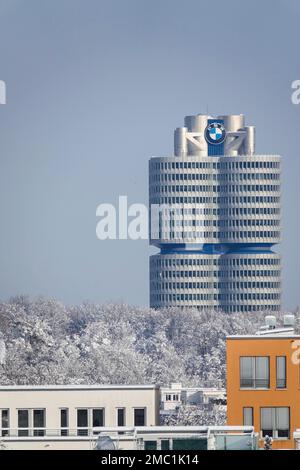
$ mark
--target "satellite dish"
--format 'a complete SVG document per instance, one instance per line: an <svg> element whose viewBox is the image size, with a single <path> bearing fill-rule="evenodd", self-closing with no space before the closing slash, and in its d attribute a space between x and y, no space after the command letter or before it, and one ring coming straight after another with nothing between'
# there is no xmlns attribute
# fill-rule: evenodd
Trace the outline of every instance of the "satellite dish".
<svg viewBox="0 0 300 470"><path fill-rule="evenodd" d="M100 435L97 440L94 450L116 450L115 444L114 443L110 436Z"/></svg>

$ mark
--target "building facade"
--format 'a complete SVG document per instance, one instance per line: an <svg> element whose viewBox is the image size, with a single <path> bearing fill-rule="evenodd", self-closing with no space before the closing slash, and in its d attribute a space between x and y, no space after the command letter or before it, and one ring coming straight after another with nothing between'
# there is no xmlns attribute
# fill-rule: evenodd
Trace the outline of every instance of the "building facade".
<svg viewBox="0 0 300 470"><path fill-rule="evenodd" d="M159 424L159 404L160 400L159 387L152 385L69 385L64 386L52 385L48 386L0 386L0 436L12 440L17 439L18 442L33 437L43 438L50 434L54 438L60 437L71 438L78 437L89 442L90 436L98 433L92 429L101 427L152 426Z"/></svg>
<svg viewBox="0 0 300 470"><path fill-rule="evenodd" d="M153 385L70 385L62 386L54 385L52 386L0 386L0 450L100 450L104 449L129 450L165 450L248 449L257 447L257 434L252 426L159 426L161 404L166 396L168 389ZM180 400L187 400L183 396L189 395L188 401L199 402L198 390L181 387ZM215 396L219 392L214 389L201 389L203 393ZM177 394L179 384L171 389Z"/></svg>
<svg viewBox="0 0 300 470"><path fill-rule="evenodd" d="M226 390L221 388L211 387L186 387L179 383L171 383L169 387L160 387L160 413L162 417L171 414L176 414L180 406L197 406L197 408L209 411L216 405L221 405L225 411L226 409Z"/></svg>
<svg viewBox="0 0 300 470"><path fill-rule="evenodd" d="M150 257L150 306L154 308L175 307L193 307L203 309L221 309L226 312L261 311L279 311L281 304L281 258L272 248L280 242L280 186L281 158L277 155L261 155L255 153L255 133L253 127L245 126L243 115L220 116L215 118L203 115L185 117L185 127L175 129L174 146L174 157L150 158L149 167L150 243L160 251Z"/></svg>
<svg viewBox="0 0 300 470"><path fill-rule="evenodd" d="M300 336L294 334L292 316L287 315L285 319L285 327L276 329L275 317L270 316L266 317L266 327L260 330L257 335L235 336L228 336L227 342L227 425L253 425L260 438L260 445L263 446L263 442L266 435L273 437L273 449L286 449L295 447L296 431L300 429L300 371L299 360Z"/></svg>

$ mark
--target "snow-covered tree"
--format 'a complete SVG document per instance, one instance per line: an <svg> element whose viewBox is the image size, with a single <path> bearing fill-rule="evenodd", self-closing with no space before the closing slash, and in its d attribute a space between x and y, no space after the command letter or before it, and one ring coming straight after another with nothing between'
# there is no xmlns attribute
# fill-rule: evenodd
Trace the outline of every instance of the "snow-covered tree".
<svg viewBox="0 0 300 470"><path fill-rule="evenodd" d="M170 414L164 416L162 423L163 425L174 426L208 426L208 425L212 426L216 425L217 426L226 425L226 408L222 405L215 405L212 407L207 407L192 405L182 405L178 407L175 413Z"/></svg>
<svg viewBox="0 0 300 470"><path fill-rule="evenodd" d="M86 302L78 306L65 306L56 300L40 298L33 299L23 296L18 296L5 303L0 303L0 357L5 356L5 361L0 361L0 384L129 383L160 383L167 386L170 382L182 382L185 386L225 385L226 359L225 340L228 334L254 333L262 323L263 315L259 313L227 314L215 311L182 310L177 308L158 310L137 307L124 304L109 304L105 305ZM300 330L300 315L296 311L296 328ZM279 324L283 318L283 312L277 315Z"/></svg>

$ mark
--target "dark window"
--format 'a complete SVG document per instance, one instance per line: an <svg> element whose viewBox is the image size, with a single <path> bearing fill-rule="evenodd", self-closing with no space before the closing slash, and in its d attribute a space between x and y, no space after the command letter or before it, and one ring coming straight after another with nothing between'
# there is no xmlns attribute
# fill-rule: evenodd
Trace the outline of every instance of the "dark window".
<svg viewBox="0 0 300 470"><path fill-rule="evenodd" d="M161 440L161 450L169 450L170 448L170 443L168 439L164 439L166 440Z"/></svg>
<svg viewBox="0 0 300 470"><path fill-rule="evenodd" d="M144 426L146 425L146 421L145 416L146 412L145 408L135 408L134 411L134 426Z"/></svg>
<svg viewBox="0 0 300 470"><path fill-rule="evenodd" d="M104 409L93 409L92 412L93 423L93 427L100 427L104 426Z"/></svg>
<svg viewBox="0 0 300 470"><path fill-rule="evenodd" d="M88 428L88 410L86 409L78 409L77 412L77 427L80 428ZM80 436L84 436L88 435L88 429L78 429L78 435Z"/></svg>
<svg viewBox="0 0 300 470"><path fill-rule="evenodd" d="M66 408L60 410L60 420L61 432L61 436L67 436L68 434L68 424L69 420L68 413L68 408ZM64 429L65 428L67 429Z"/></svg>
<svg viewBox="0 0 300 470"><path fill-rule="evenodd" d="M34 410L33 411L33 420L34 436L44 436L45 434L45 430L43 429L38 429L41 428L45 428L45 410L43 409L36 409Z"/></svg>
<svg viewBox="0 0 300 470"><path fill-rule="evenodd" d="M144 449L147 450L156 450L157 448L157 442L155 441L145 441L144 444Z"/></svg>
<svg viewBox="0 0 300 470"><path fill-rule="evenodd" d="M207 450L207 439L203 438L204 439L198 438L189 438L183 439L185 438L173 439L173 450Z"/></svg>
<svg viewBox="0 0 300 470"><path fill-rule="evenodd" d="M117 409L117 426L125 426L125 410L124 408L121 408Z"/></svg>
<svg viewBox="0 0 300 470"><path fill-rule="evenodd" d="M9 434L9 429L8 431L9 425L9 410L7 409L2 409L1 412L1 424L2 432L1 430L2 437L10 435Z"/></svg>
<svg viewBox="0 0 300 470"><path fill-rule="evenodd" d="M28 431L29 425L29 411L27 410L18 410L18 436L28 436L29 434L29 429ZM23 428L27 428L28 429L23 429Z"/></svg>

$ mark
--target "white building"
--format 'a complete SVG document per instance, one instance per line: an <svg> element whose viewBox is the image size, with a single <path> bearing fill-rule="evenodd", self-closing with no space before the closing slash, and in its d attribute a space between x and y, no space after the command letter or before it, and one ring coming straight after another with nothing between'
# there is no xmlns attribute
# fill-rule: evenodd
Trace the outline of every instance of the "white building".
<svg viewBox="0 0 300 470"><path fill-rule="evenodd" d="M0 436L4 439L28 442L33 438L58 437L80 437L82 441L89 440L94 433L93 429L101 427L152 426L159 424L159 387L152 385L68 385L64 386L54 385L52 386L0 386Z"/></svg>
<svg viewBox="0 0 300 470"><path fill-rule="evenodd" d="M170 388L151 385L106 385L0 386L0 449L24 450L79 449L84 450L107 447L118 449L196 449L233 448L254 448L256 444L256 436L253 431L253 427L159 426L159 415L161 406L171 409L170 404L184 402L200 404L215 396L219 399L223 392L212 389L185 388L178 384L173 384ZM167 399L170 391L173 399Z"/></svg>
<svg viewBox="0 0 300 470"><path fill-rule="evenodd" d="M160 387L160 394L161 406L160 404L161 414L166 414L174 412L182 405L189 405L204 408L208 408L216 404L226 405L226 390L213 387L185 387L180 383L171 383L169 387Z"/></svg>

